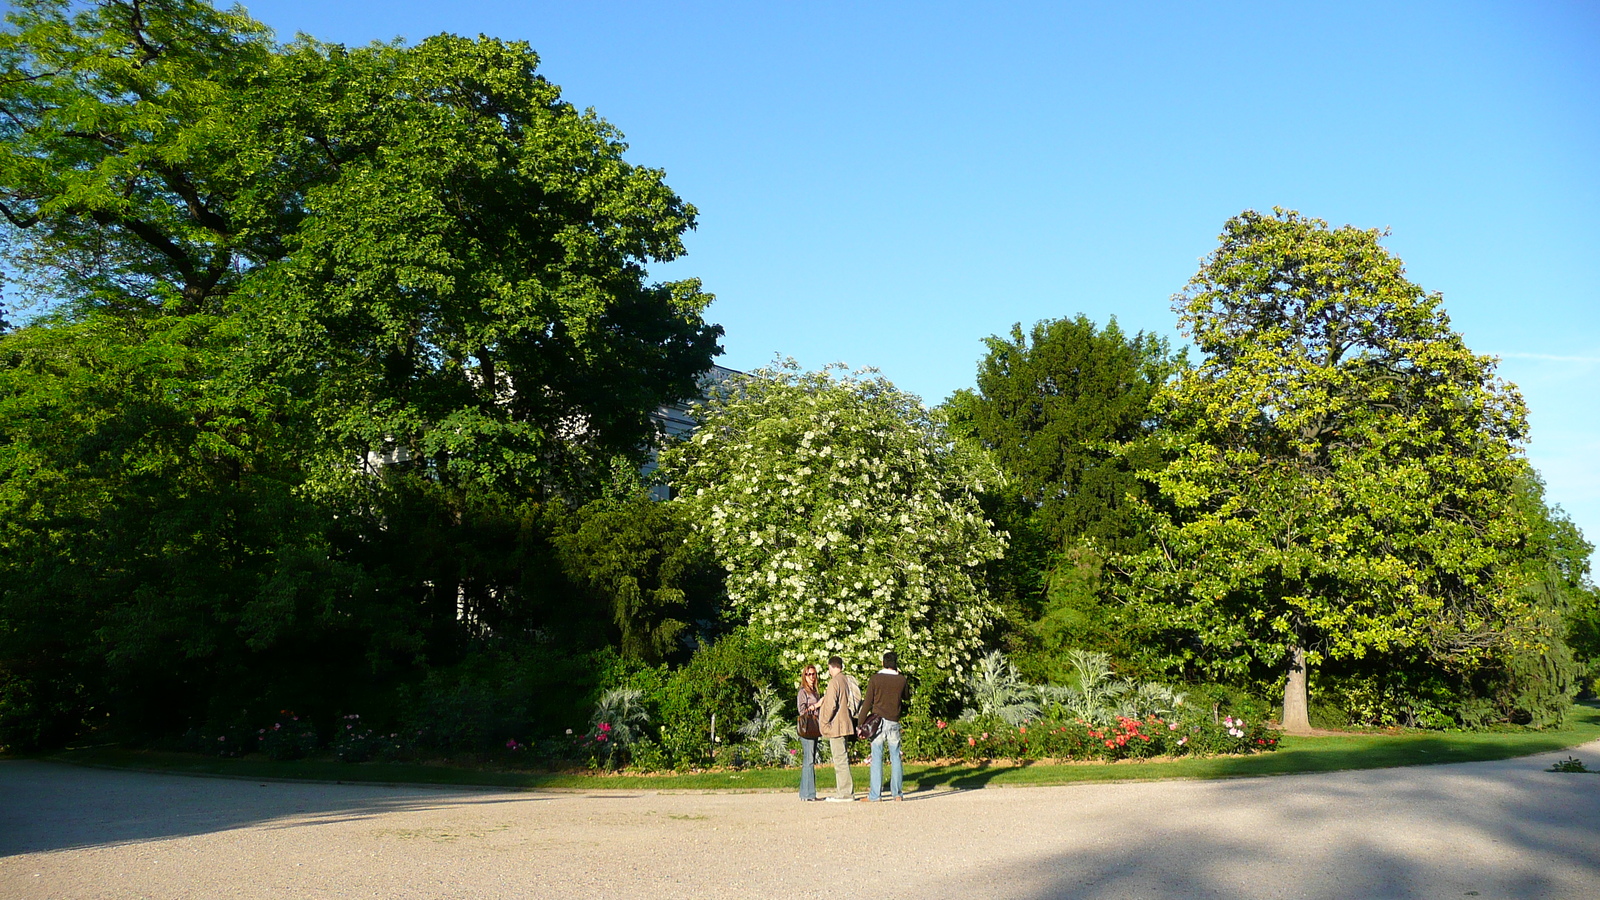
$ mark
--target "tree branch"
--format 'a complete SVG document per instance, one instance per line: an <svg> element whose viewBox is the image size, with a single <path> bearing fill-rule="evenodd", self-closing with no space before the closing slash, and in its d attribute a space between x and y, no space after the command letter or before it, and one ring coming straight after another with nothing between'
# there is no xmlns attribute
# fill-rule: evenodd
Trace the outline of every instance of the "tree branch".
<svg viewBox="0 0 1600 900"><path fill-rule="evenodd" d="M132 0L129 7L130 16L129 21L131 38L143 55L140 61L141 66L152 62L159 57L166 48L153 46L147 41L144 33L145 25L142 14L142 5L141 0Z"/></svg>
<svg viewBox="0 0 1600 900"><path fill-rule="evenodd" d="M97 210L90 213L90 218L103 227L122 227L172 261L184 278L186 283L193 280L196 274L195 263L186 250L157 228L139 220L118 216L102 210Z"/></svg>
<svg viewBox="0 0 1600 900"><path fill-rule="evenodd" d="M39 219L37 216L22 216L20 217L11 210L2 202L0 202L0 214L14 227L21 229L29 228L38 223Z"/></svg>

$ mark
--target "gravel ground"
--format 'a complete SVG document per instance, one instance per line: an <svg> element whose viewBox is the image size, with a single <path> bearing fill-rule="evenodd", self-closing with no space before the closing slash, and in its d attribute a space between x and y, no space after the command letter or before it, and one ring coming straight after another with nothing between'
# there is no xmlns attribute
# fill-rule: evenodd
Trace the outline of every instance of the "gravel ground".
<svg viewBox="0 0 1600 900"><path fill-rule="evenodd" d="M1600 776L1544 772L1553 761L1572 754L1600 766L1600 741L1569 751L1499 762L1264 778L938 792L912 795L904 803L802 803L789 793L540 793L237 781L93 770L32 761L0 761L0 898L421 898L660 897L1015 898L1600 898Z"/></svg>

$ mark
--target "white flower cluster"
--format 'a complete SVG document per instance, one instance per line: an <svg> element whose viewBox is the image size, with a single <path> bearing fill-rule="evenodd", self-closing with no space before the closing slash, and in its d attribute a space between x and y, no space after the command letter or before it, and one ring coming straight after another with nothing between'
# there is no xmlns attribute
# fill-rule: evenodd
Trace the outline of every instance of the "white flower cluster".
<svg viewBox="0 0 1600 900"><path fill-rule="evenodd" d="M795 665L837 653L856 664L871 664L884 649L895 649L908 669L923 666L961 673L975 657L982 633L997 611L982 587L977 567L1002 555L1004 540L982 514L975 495L988 471L983 460L964 455L947 440L919 400L880 378L825 371L805 374L791 361L776 369L762 370L729 382L698 411L702 424L692 439L667 450L663 464L678 489L678 501L691 505L726 572L730 602Z"/></svg>

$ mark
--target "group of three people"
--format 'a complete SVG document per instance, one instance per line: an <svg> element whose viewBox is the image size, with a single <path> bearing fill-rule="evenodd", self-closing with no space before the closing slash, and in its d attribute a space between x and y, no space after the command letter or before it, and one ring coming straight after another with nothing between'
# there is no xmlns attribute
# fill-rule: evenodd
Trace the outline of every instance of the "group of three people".
<svg viewBox="0 0 1600 900"><path fill-rule="evenodd" d="M867 800L879 801L882 787L882 758L886 749L890 760L890 796L895 800L902 800L901 714L910 694L907 677L899 671L896 653L888 650L882 657L882 669L869 678L865 691L843 669L843 660L835 655L828 660L829 679L825 692L818 692L818 675L816 665L807 665L802 670L797 699L798 717L816 716L820 736L806 737L802 728L800 799L817 801L815 770L820 739L827 738L835 772L836 792L825 800L844 803L855 799L854 782L848 759L848 740L855 736L857 722L873 713L881 718L881 727L871 743L870 782Z"/></svg>

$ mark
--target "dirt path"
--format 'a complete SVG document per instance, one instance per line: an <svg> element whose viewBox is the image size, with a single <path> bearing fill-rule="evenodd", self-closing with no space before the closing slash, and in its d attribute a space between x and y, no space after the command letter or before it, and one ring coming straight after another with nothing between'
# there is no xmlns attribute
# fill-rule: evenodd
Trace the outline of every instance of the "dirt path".
<svg viewBox="0 0 1600 900"><path fill-rule="evenodd" d="M1542 770L1570 753L1600 767L1599 742L1575 750L1500 762L1269 778L985 790L914 795L903 803L803 803L788 794L525 793L269 783L122 773L24 761L0 762L0 898L538 898L542 897L1133 898L1600 898L1600 775L1551 774Z"/></svg>

